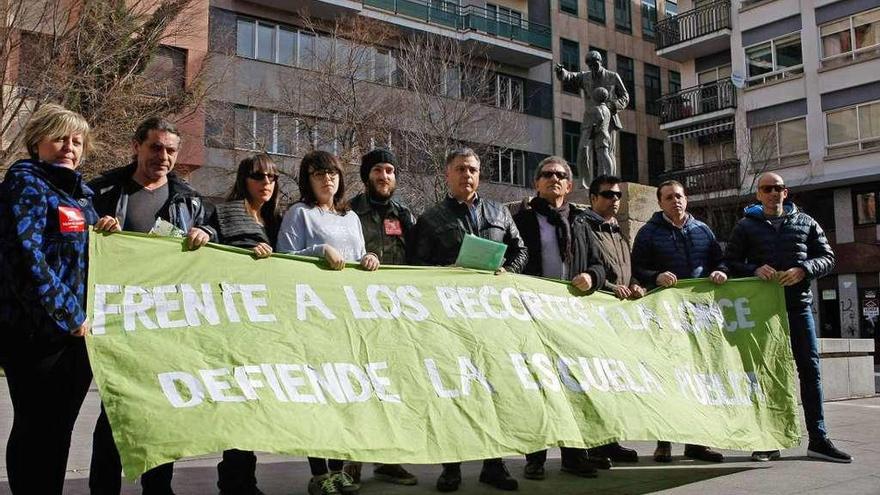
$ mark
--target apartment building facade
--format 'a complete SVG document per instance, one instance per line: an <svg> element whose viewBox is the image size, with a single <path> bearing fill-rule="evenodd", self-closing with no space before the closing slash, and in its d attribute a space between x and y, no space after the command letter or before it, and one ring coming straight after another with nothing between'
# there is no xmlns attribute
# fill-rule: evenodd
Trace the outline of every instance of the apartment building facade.
<svg viewBox="0 0 880 495"><path fill-rule="evenodd" d="M214 0L210 1L210 28L208 48L219 85L205 108L205 165L191 175L191 182L208 196L219 197L229 186L236 162L251 152L266 151L273 155L285 171L294 172L303 153L315 148L338 153L342 152L342 123L313 118L319 113L304 100L300 109L277 105L287 86L304 83L318 70L315 53L352 49L344 34L329 32L336 20L361 18L385 24L395 33L383 45L366 48L367 63L359 83L383 94L397 94L405 101L407 86L396 73L397 47L407 37L430 34L454 40L492 64L491 97L484 106L485 122L516 122L520 133L517 144L501 146L483 155L484 194L499 199L520 199L530 181L526 179L538 162L554 152L553 144L551 67L552 55L547 3L512 0L460 4L442 1L401 0L254 1ZM468 90L457 70L438 66L438 88L446 98L460 98ZM369 144L388 146L405 156L406 138L395 130L385 139L371 140ZM463 142L479 141L481 133L459 135Z"/></svg>
<svg viewBox="0 0 880 495"><path fill-rule="evenodd" d="M571 71L586 70L584 59L589 51L595 50L602 54L607 68L619 74L630 95L630 104L620 113L623 129L618 133L616 153L618 172L625 181L655 184L665 169L683 161L683 154L666 141L665 132L661 130L659 100L663 92L680 88L681 76L677 61L656 55L654 46L656 35L655 25L660 11L675 14L678 4L673 0L644 0L637 2L626 0L559 0L553 3L552 20L555 59ZM554 110L555 147L570 163L575 161L584 105L582 99L574 89L554 81L554 99L557 103Z"/></svg>
<svg viewBox="0 0 880 495"><path fill-rule="evenodd" d="M753 196L755 179L763 170L782 175L794 201L824 227L838 257L833 274L812 283L821 337L877 337L880 298L880 231L876 207L880 181L880 0L717 0L713 2L682 2L680 14L658 21L657 54L681 62L683 90L666 93L661 101L661 127L684 149L685 167L664 174L687 185L694 207L714 219L721 238L725 237L744 202Z"/></svg>

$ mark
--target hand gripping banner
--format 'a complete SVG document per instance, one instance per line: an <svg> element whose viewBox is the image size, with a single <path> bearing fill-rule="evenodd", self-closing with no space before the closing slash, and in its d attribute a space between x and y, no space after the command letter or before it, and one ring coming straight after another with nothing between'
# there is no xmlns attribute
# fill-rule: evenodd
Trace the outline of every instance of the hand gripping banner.
<svg viewBox="0 0 880 495"><path fill-rule="evenodd" d="M91 235L88 308L93 333L86 338L94 372L128 478L172 460L231 448L387 463L435 463L527 453L551 446L591 447L617 440L667 440L749 451L788 448L799 443L793 369L783 291L778 285L753 279L733 280L719 287L707 281L682 281L677 287L654 292L637 301L622 302L605 293L582 296L567 283L525 276L451 268L384 267L373 273L352 266L333 272L314 259L279 256L258 260L243 250L212 245L186 252L179 241L133 234Z"/></svg>

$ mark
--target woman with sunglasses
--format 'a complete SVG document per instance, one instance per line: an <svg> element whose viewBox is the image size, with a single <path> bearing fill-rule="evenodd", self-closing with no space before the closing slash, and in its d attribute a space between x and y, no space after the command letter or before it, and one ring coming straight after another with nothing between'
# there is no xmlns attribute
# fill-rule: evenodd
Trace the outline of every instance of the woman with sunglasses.
<svg viewBox="0 0 880 495"><path fill-rule="evenodd" d="M322 151L316 151L306 154L302 159L298 176L300 199L284 216L278 235L277 251L308 256L322 257L333 270L342 270L347 262L359 262L363 269L373 271L379 268L379 259L375 254L366 252L361 224L358 216L343 200L345 193L342 164L338 156ZM351 494L358 493L359 487L348 474L342 472L343 460L308 457L312 477L308 487L309 495L336 495L340 493Z"/></svg>
<svg viewBox="0 0 880 495"><path fill-rule="evenodd" d="M217 205L211 223L218 233L218 243L254 250L254 257L263 258L271 256L280 224L278 170L276 165L267 155L259 154L244 159L239 164L234 185L227 198L227 202ZM254 452L231 449L223 452L223 459L218 465L218 487L223 494L258 494L263 493L257 488L255 475L256 459Z"/></svg>

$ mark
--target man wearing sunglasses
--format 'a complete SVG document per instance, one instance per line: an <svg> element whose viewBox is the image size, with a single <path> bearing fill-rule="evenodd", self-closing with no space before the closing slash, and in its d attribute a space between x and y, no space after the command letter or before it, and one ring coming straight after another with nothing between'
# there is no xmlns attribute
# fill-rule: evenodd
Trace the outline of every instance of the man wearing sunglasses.
<svg viewBox="0 0 880 495"><path fill-rule="evenodd" d="M790 333L791 346L800 380L801 398L809 439L807 456L833 462L848 463L852 461L851 456L837 449L828 438L824 418L817 336L811 308L812 300L810 281L831 273L835 263L835 256L820 225L812 218L798 209L788 198L789 193L781 176L774 173L763 173L758 182L757 203L745 208L744 217L736 224L726 249L725 261L736 276L754 276L784 286ZM752 459L756 461L769 461L780 457L780 451L753 452Z"/></svg>
<svg viewBox="0 0 880 495"><path fill-rule="evenodd" d="M562 157L552 156L541 161L535 172L534 181L537 196L529 201L526 207L513 216L529 254L528 261L522 273L532 275L571 281L572 285L584 293L591 293L604 285L605 272L599 260L595 242L582 215L584 210L568 203L567 198L573 187L571 167ZM583 477L596 477L596 466L589 460L585 449L561 447L562 471ZM546 449L526 455L524 478L542 481L545 477L544 465L547 455Z"/></svg>

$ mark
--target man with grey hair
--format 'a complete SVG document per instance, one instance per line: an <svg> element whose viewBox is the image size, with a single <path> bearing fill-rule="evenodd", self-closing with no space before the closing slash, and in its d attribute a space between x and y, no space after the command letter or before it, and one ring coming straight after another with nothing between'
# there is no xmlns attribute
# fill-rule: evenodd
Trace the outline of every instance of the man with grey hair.
<svg viewBox="0 0 880 495"><path fill-rule="evenodd" d="M523 274L566 280L581 292L591 293L605 284L605 270L599 258L596 242L583 215L585 210L569 203L566 198L572 189L572 172L568 163L561 157L551 155L540 162L535 172L534 181L537 196L529 201L528 205L514 215L514 219L529 252L529 259ZM596 477L596 466L589 460L586 449L562 447L561 452L562 471L583 477ZM527 479L540 480L545 478L544 466L547 454L545 449L527 455L524 475Z"/></svg>
<svg viewBox="0 0 880 495"><path fill-rule="evenodd" d="M426 210L418 219L412 257L415 265L445 266L454 264L465 235L470 234L508 245L500 272L521 273L528 258L528 253L510 213L502 204L479 197L477 193L480 177L480 160L474 151L468 148L461 148L448 153L446 160L446 180L449 192L446 198ZM484 460L480 481L502 490L518 490L518 481L511 477L501 458ZM461 462L443 464L443 471L437 481L437 489L442 492L457 491L461 483Z"/></svg>
<svg viewBox="0 0 880 495"><path fill-rule="evenodd" d="M628 105L630 97L618 74L603 67L602 55L594 50L588 53L585 60L589 70L582 72L572 72L567 70L560 64L556 64L554 69L558 79L564 83L572 84L581 90L585 106L581 129L581 135L578 147L577 167L585 189L593 179L593 164L595 160L591 155L592 151L589 147L593 126L595 108L603 103L596 100L597 94L594 89L601 87L608 91L607 101L604 102L611 114L609 125L610 139L610 145L606 152L613 158L616 147L616 131L623 128L619 114ZM612 159L611 170L603 171L598 174L616 175L616 167Z"/></svg>

